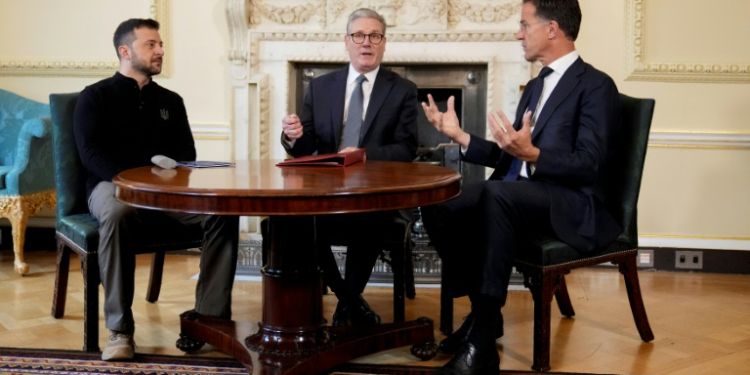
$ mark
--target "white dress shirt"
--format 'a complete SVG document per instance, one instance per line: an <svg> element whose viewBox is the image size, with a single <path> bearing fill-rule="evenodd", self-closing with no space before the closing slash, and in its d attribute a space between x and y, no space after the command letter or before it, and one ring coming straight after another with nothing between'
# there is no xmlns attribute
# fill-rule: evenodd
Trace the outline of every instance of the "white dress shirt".
<svg viewBox="0 0 750 375"><path fill-rule="evenodd" d="M367 80L362 82L363 96L363 112L362 110L363 120L365 118L375 79L379 71L380 67L379 65L375 70L364 74ZM345 96L345 104L343 118L343 126L346 126L345 122L347 117L351 95L356 85L356 78L360 75L349 63L349 69L347 77L347 82ZM293 147L296 141L297 140L290 140L283 136L282 141L289 147ZM342 129L342 135L343 133L343 127Z"/></svg>
<svg viewBox="0 0 750 375"><path fill-rule="evenodd" d="M567 70L579 57L579 53L575 50L546 65L554 71L544 78L544 85L542 93L540 97L540 101L537 106L535 112L532 116L530 129L532 133L537 120L551 94L559 82L562 76ZM527 178L529 177L527 173L526 162L523 162L520 173L520 176ZM536 166L532 164L530 168L533 174Z"/></svg>

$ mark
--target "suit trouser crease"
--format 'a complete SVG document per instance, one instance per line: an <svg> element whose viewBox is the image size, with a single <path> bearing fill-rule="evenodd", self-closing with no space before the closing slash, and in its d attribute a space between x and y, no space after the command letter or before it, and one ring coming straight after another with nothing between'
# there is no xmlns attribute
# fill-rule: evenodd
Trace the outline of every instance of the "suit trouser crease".
<svg viewBox="0 0 750 375"><path fill-rule="evenodd" d="M317 248L319 263L323 271L323 279L340 300L352 299L362 294L373 271L373 267L382 249L375 245L379 243L379 234L376 229L380 223L389 222L391 216L400 215L398 211L387 211L371 213L338 215L322 215L316 216ZM344 279L339 271L332 250L331 245L347 245Z"/></svg>
<svg viewBox="0 0 750 375"><path fill-rule="evenodd" d="M89 208L92 214L100 223L99 256L100 277L105 291L104 311L107 328L114 331L134 332L134 322L132 308L134 293L135 258L134 239L143 234L147 226L157 227L161 221L172 219L185 225L199 224L204 232L200 264L200 276L197 283L195 309L198 313L227 318L231 317L231 293L236 268L239 225L239 218L232 216L201 215L173 212L138 209L119 202L114 196L115 185L110 182L100 182L95 188L89 198Z"/></svg>
<svg viewBox="0 0 750 375"><path fill-rule="evenodd" d="M550 201L548 188L543 183L523 181L508 182L494 180L465 184L458 198L436 205L422 208L424 224L431 240L442 260L447 285L442 285L454 298L477 293L498 298L504 306L514 260L520 244L531 235L552 233L550 221Z"/></svg>

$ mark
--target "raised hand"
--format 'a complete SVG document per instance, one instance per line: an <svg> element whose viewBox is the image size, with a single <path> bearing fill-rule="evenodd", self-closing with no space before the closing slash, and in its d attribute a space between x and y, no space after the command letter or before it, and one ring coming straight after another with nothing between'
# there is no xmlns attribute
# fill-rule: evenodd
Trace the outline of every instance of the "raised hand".
<svg viewBox="0 0 750 375"><path fill-rule="evenodd" d="M457 115L455 111L454 104L455 100L453 96L449 97L447 104L447 108L446 112L440 112L431 94L428 94L428 98L429 104L422 102L422 106L429 122L441 133L445 135L452 140L466 147L470 138L468 134L461 129Z"/></svg>
<svg viewBox="0 0 750 375"><path fill-rule="evenodd" d="M515 130L503 111L499 110L495 112L488 114L488 121L492 135L499 147L510 154L524 161L533 163L536 162L539 154L539 149L534 146L531 141L531 112L528 112L524 115L521 129Z"/></svg>

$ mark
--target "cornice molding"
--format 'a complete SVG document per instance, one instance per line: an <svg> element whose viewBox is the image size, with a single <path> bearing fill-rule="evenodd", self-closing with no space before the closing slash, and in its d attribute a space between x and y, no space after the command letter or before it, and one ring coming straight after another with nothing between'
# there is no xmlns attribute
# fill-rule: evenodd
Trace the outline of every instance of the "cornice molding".
<svg viewBox="0 0 750 375"><path fill-rule="evenodd" d="M65 57L47 60L15 58L0 61L0 76L38 76L47 77L51 76L58 77L105 77L114 73L119 67L119 62L115 60L83 60ZM160 34L165 45L171 46L171 26L169 0L151 0L149 8L152 17L160 23ZM163 63L161 77L171 77L171 60L167 54Z"/></svg>
<svg viewBox="0 0 750 375"><path fill-rule="evenodd" d="M626 63L627 75L626 80L633 81L679 82L690 83L750 83L750 62L732 64L728 63L686 62L684 63L648 61L645 55L645 4L647 0L625 0L626 10Z"/></svg>
<svg viewBox="0 0 750 375"><path fill-rule="evenodd" d="M696 132L682 132L678 131L660 132L655 132L651 131L649 138L649 147L680 148L707 149L750 149L750 134L746 133L718 133Z"/></svg>

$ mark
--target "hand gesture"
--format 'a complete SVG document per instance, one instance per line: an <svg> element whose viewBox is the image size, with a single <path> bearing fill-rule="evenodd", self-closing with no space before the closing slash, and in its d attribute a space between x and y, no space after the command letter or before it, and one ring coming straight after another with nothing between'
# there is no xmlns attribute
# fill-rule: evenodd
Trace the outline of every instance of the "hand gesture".
<svg viewBox="0 0 750 375"><path fill-rule="evenodd" d="M290 140L295 140L299 138L303 135L303 130L302 125L299 118L296 114L287 114L282 120L282 129L285 136Z"/></svg>
<svg viewBox="0 0 750 375"><path fill-rule="evenodd" d="M532 113L528 112L524 115L521 129L515 130L503 111L499 110L491 113L487 116L491 132L498 146L506 152L521 160L533 163L536 162L539 154L539 149L534 146L531 142L531 117Z"/></svg>
<svg viewBox="0 0 750 375"><path fill-rule="evenodd" d="M432 96L428 93L428 98L429 104L422 102L422 106L429 122L441 133L445 135L452 140L457 142L464 146L468 145L468 134L461 129L454 107L454 102L455 100L453 96L449 97L447 104L447 108L446 112L440 112Z"/></svg>

